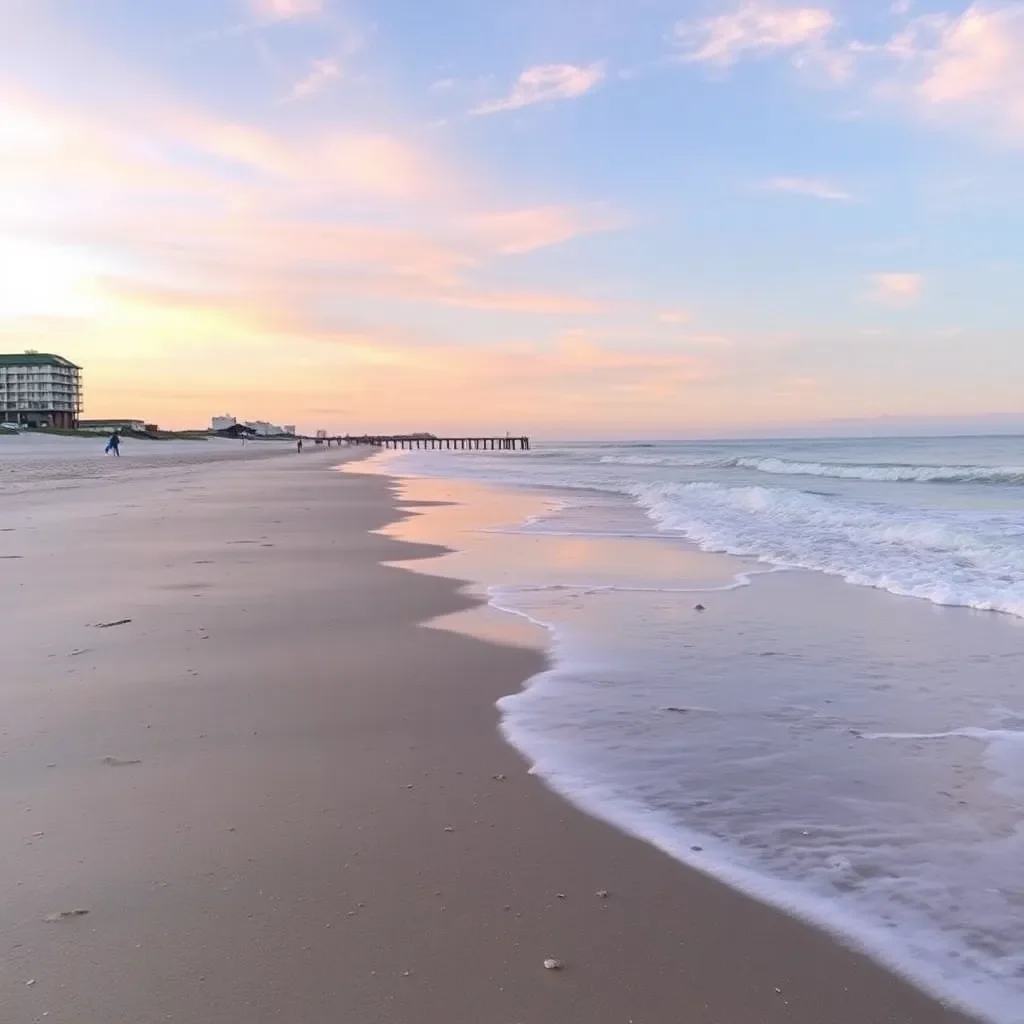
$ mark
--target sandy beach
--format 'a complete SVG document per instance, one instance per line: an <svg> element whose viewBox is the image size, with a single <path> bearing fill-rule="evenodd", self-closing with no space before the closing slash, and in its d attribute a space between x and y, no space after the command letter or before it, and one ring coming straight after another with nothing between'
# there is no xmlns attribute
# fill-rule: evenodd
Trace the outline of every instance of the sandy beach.
<svg viewBox="0 0 1024 1024"><path fill-rule="evenodd" d="M574 809L542 785L498 734L496 702L545 666L544 654L517 625L506 645L421 624L478 606L461 582L384 563L430 558L441 550L376 532L402 518L394 480L334 469L338 452L304 454L118 469L117 479L66 478L58 492L41 481L4 496L0 519L3 651L0 678L0 797L7 826L0 841L0 996L5 1024L238 1024L338 1024L946 1024L967 1020L810 927L756 903Z"/></svg>

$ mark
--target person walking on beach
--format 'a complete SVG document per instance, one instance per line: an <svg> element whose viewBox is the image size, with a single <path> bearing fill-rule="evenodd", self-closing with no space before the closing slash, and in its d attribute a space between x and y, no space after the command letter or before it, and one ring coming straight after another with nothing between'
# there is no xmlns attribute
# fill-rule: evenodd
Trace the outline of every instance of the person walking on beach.
<svg viewBox="0 0 1024 1024"><path fill-rule="evenodd" d="M119 457L120 453L119 450L120 440L118 432L114 431L109 439L104 452L106 454L112 454Z"/></svg>
<svg viewBox="0 0 1024 1024"><path fill-rule="evenodd" d="M301 455L303 448L303 441L300 437L297 442L297 452Z"/></svg>

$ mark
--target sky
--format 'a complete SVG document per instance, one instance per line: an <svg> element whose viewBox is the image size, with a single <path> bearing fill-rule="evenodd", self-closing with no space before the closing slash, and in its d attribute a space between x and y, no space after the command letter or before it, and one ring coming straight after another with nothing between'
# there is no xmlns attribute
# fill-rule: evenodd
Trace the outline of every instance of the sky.
<svg viewBox="0 0 1024 1024"><path fill-rule="evenodd" d="M205 425L215 413L353 433L429 430L567 437L678 437L792 431L1024 428L1024 4L1016 0L808 0L175 0L0 0L0 351L55 351L83 365L88 417L125 416L173 427Z"/></svg>

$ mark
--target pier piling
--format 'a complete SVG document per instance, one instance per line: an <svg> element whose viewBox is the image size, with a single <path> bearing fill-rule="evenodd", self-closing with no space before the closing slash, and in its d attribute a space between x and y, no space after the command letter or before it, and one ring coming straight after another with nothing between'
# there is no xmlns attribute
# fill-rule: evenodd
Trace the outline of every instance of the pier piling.
<svg viewBox="0 0 1024 1024"><path fill-rule="evenodd" d="M526 436L488 437L415 437L399 435L384 436L376 435L366 435L360 436L346 435L330 439L351 446L372 446L386 449L423 450L529 451L531 447L530 438Z"/></svg>

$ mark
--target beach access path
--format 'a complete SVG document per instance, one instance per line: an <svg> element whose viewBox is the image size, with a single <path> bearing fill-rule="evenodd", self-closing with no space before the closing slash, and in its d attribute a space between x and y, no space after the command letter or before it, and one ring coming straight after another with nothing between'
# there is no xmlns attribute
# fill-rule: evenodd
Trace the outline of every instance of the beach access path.
<svg viewBox="0 0 1024 1024"><path fill-rule="evenodd" d="M5 1024L560 1024L950 1024L963 1019L819 933L671 861L657 851L584 815L545 789L498 734L494 701L543 667L543 654L420 626L425 620L474 605L457 582L382 564L437 553L373 533L399 516L389 479L334 471L340 452L167 466L160 474L117 467L118 478L67 477L59 490L36 487L0 494L0 813L0 1006Z"/></svg>

